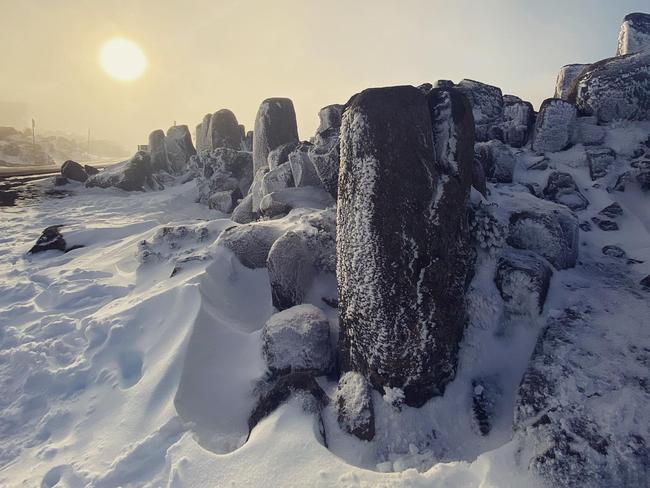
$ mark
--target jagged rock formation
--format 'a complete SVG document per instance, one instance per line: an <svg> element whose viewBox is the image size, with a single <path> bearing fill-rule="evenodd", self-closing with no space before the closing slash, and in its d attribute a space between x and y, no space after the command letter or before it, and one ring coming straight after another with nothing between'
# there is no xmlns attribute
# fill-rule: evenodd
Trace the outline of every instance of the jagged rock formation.
<svg viewBox="0 0 650 488"><path fill-rule="evenodd" d="M160 129L157 129L150 133L148 141L149 141L149 151L152 167L154 172L165 171L169 172L171 168L170 162L168 158L165 139L166 139L164 131Z"/></svg>
<svg viewBox="0 0 650 488"><path fill-rule="evenodd" d="M187 125L177 125L169 128L166 135L165 142L168 160L172 171L178 173L186 170L191 157L197 153L194 147L189 129Z"/></svg>
<svg viewBox="0 0 650 488"><path fill-rule="evenodd" d="M464 203L469 193L473 146L469 137L459 131L472 119L466 102L458 103L459 93L439 90L427 101L421 91L411 86L365 90L351 99L344 114L341 130L341 162L338 201L337 273L339 288L341 330L339 348L342 370L361 372L380 392L386 387L403 389L407 405L419 406L434 395L442 393L447 382L454 376L457 350L464 328L464 288L470 261L464 251L467 227ZM442 142L455 139L460 145L448 144L444 159L436 162L433 141L432 114L437 138ZM407 181L401 177L405 172L409 174ZM394 185L398 177L404 184Z"/></svg>
<svg viewBox="0 0 650 488"><path fill-rule="evenodd" d="M503 183L511 183L513 180L513 175L516 162L511 150L499 140L492 140L488 142L476 143L474 147L475 157L482 167L485 177L489 181Z"/></svg>
<svg viewBox="0 0 650 488"><path fill-rule="evenodd" d="M268 157L270 152L284 143L299 142L295 112L292 101L287 98L271 98L263 101L260 106L256 116L253 134L253 159L255 172L260 169L268 167Z"/></svg>
<svg viewBox="0 0 650 488"><path fill-rule="evenodd" d="M457 87L462 93L466 95L472 107L473 115L476 127L475 136L477 141L481 142L496 138L491 132L491 128L497 125L501 122L504 108L503 97L501 89L497 87L476 81L464 79L459 82Z"/></svg>
<svg viewBox="0 0 650 488"><path fill-rule="evenodd" d="M532 143L532 149L539 153L560 151L565 149L570 145L573 126L575 122L577 114L576 107L572 104L563 100L557 99L547 99L542 104L536 122Z"/></svg>
<svg viewBox="0 0 650 488"><path fill-rule="evenodd" d="M532 103L520 100L516 97L507 96L503 96L504 102L503 121L499 127L502 133L502 138L503 142L517 149L526 145L532 132L535 122L535 112Z"/></svg>
<svg viewBox="0 0 650 488"><path fill-rule="evenodd" d="M559 72L556 81L554 96L554 98L561 99L566 101L568 99L572 84L576 78L580 75L583 70L589 66L588 64L570 64L562 67Z"/></svg>
<svg viewBox="0 0 650 488"><path fill-rule="evenodd" d="M211 115L207 134L206 149L226 148L241 151L242 139L241 130L238 122L233 112L227 109L222 109Z"/></svg>
<svg viewBox="0 0 650 488"><path fill-rule="evenodd" d="M623 23L622 23L618 39L617 56L635 53L643 51L650 51L650 15L643 13L632 13L625 16Z"/></svg>
<svg viewBox="0 0 650 488"><path fill-rule="evenodd" d="M555 171L549 175L546 186L543 191L544 197L549 200L565 205L574 211L583 210L589 205L589 202L579 190L571 174L568 173Z"/></svg>

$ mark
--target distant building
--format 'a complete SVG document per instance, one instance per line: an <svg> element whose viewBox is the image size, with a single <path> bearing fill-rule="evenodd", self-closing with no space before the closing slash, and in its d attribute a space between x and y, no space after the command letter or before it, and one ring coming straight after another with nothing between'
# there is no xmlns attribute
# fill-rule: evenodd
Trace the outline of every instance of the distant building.
<svg viewBox="0 0 650 488"><path fill-rule="evenodd" d="M149 145L147 144L143 144L145 145L138 145L137 148L138 151L149 152Z"/></svg>

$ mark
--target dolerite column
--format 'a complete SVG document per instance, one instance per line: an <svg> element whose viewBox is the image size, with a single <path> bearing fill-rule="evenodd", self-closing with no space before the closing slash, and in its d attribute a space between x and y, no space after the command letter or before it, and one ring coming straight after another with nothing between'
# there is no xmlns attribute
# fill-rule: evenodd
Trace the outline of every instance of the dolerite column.
<svg viewBox="0 0 650 488"><path fill-rule="evenodd" d="M337 234L337 270L340 310L340 356L342 369L361 372L379 392L388 387L402 389L407 405L420 406L434 395L443 393L446 383L454 376L458 347L464 325L464 292L467 273L453 268L460 264L467 270L469 251L465 210L471 172L471 161L465 139L458 146L459 134L453 118L453 100L449 101L448 116L442 115L435 131L432 125L429 104L423 94L413 86L364 90L349 101L343 117L341 131L341 164L339 178ZM445 141L445 161L437 161L433 140L434 136Z"/></svg>
<svg viewBox="0 0 650 488"><path fill-rule="evenodd" d="M294 107L292 101L287 98L271 98L263 101L258 110L254 126L253 137L253 152L254 174L261 168L268 168L267 158L270 152L274 149L283 144L293 142L298 142L298 135L296 117Z"/></svg>

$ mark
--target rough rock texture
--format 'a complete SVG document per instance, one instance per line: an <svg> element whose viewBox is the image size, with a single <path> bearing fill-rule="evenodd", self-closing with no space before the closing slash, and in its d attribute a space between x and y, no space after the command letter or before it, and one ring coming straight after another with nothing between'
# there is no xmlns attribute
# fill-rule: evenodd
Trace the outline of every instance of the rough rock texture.
<svg viewBox="0 0 650 488"><path fill-rule="evenodd" d="M512 313L521 314L529 313L534 310L541 314L545 302L553 272L545 260L534 253L529 251L507 251L498 260L495 282L506 305L507 310Z"/></svg>
<svg viewBox="0 0 650 488"><path fill-rule="evenodd" d="M571 143L572 132L577 114L576 107L572 104L563 100L557 99L547 99L542 104L536 121L532 144L532 149L539 153L560 151L566 149Z"/></svg>
<svg viewBox="0 0 650 488"><path fill-rule="evenodd" d="M291 142L299 142L295 112L292 101L286 98L271 98L263 101L260 106L257 113L254 127L253 140L253 158L255 171L261 168L267 167L268 163L267 159L270 152L274 149L283 144Z"/></svg>
<svg viewBox="0 0 650 488"><path fill-rule="evenodd" d="M611 122L615 120L650 120L650 52L643 52L624 56L606 59L590 66L574 81L569 98L571 102L575 103L582 115L595 115L600 122Z"/></svg>
<svg viewBox="0 0 650 488"><path fill-rule="evenodd" d="M177 125L169 128L165 140L167 154L172 171L177 172L181 172L185 170L191 157L197 153L192 142L191 134L187 125Z"/></svg>
<svg viewBox="0 0 650 488"><path fill-rule="evenodd" d="M504 96L504 102L503 121L500 126L503 137L503 142L513 147L518 148L525 146L527 143L534 127L535 121L535 112L531 103L519 100L513 100Z"/></svg>
<svg viewBox="0 0 650 488"><path fill-rule="evenodd" d="M199 152L211 149L208 136L212 114L206 114L203 119L201 123L196 126L196 148L197 152Z"/></svg>
<svg viewBox="0 0 650 488"><path fill-rule="evenodd" d="M274 374L282 375L288 373L305 372L318 376L329 373L334 365L332 348L330 342L330 326L326 316L319 308L309 304L302 304L272 315L262 328L262 351L269 370Z"/></svg>
<svg viewBox="0 0 650 488"><path fill-rule="evenodd" d="M252 222L256 220L257 216L253 211L253 207L252 203L253 199L252 194L248 194L243 198L233 210L231 216L231 220L238 223L243 224Z"/></svg>
<svg viewBox="0 0 650 488"><path fill-rule="evenodd" d="M496 140L491 141L475 144L474 149L476 159L481 163L486 177L489 181L503 183L512 183L514 170L516 161L510 149L500 141Z"/></svg>
<svg viewBox="0 0 650 488"><path fill-rule="evenodd" d="M299 149L292 152L289 156L289 162L291 169L295 187L301 187L310 186L317 187L322 186L322 182L315 169L308 152Z"/></svg>
<svg viewBox="0 0 650 488"><path fill-rule="evenodd" d="M335 198L337 198L340 155L339 145L341 120L344 106L336 104L324 107L319 112L320 125L313 140L313 145L309 151L309 156L321 181L324 188Z"/></svg>
<svg viewBox="0 0 650 488"><path fill-rule="evenodd" d="M81 182L85 182L88 178L88 174L82 165L76 162L71 160L67 160L62 164L61 169L61 176L62 176L70 180Z"/></svg>
<svg viewBox="0 0 650 488"><path fill-rule="evenodd" d="M572 138L572 143L576 144L580 143L586 146L593 146L602 144L604 142L606 131L604 127L597 125L598 119L592 116L577 117L574 127Z"/></svg>
<svg viewBox="0 0 650 488"><path fill-rule="evenodd" d="M119 164L110 167L95 175L88 178L85 185L88 187L98 187L103 188L116 187L126 191L143 191L147 188L152 189L160 189L161 186L153 176L153 171L149 153L139 151L130 159Z"/></svg>
<svg viewBox="0 0 650 488"><path fill-rule="evenodd" d="M253 148L253 131L247 131L245 135L245 137L242 144L243 149L247 151L252 152Z"/></svg>
<svg viewBox="0 0 650 488"><path fill-rule="evenodd" d="M635 53L645 51L650 51L650 15L645 13L630 13L624 19L619 34L617 52L617 56Z"/></svg>
<svg viewBox="0 0 650 488"><path fill-rule="evenodd" d="M591 179L594 180L607 176L610 165L616 160L616 154L611 148L597 148L595 149L591 149L586 151L588 165Z"/></svg>
<svg viewBox="0 0 650 488"><path fill-rule="evenodd" d="M615 202L602 209L599 213L600 214L610 218L615 218L620 216L624 213L623 209L618 202Z"/></svg>
<svg viewBox="0 0 650 488"><path fill-rule="evenodd" d="M252 182L252 155L248 152L225 148L217 148L211 151L204 151L192 157L190 163L191 171L195 175L199 192L198 202L209 204L213 195L219 192L238 190L233 196L236 200L247 194Z"/></svg>
<svg viewBox="0 0 650 488"><path fill-rule="evenodd" d="M282 144L271 151L268 156L267 159L269 169L272 170L285 163L289 161L289 156L301 143L294 141L288 143Z"/></svg>
<svg viewBox="0 0 650 488"><path fill-rule="evenodd" d="M227 109L220 109L211 116L207 133L207 149L226 148L240 151L242 144L241 131L237 119L233 112Z"/></svg>
<svg viewBox="0 0 650 488"><path fill-rule="evenodd" d="M403 86L365 90L351 99L344 114L341 130L341 161L337 213L337 275L339 288L340 332L339 348L342 371L359 371L380 392L386 387L402 389L407 405L419 406L434 395L443 393L445 385L454 377L459 342L462 337L465 320L464 293L469 264L469 241L465 210L470 187L472 159L457 161L458 175L445 174L453 157L437 166L434 156L431 119L427 100L418 88ZM462 124L464 107L452 106L453 123L448 120L449 134L464 141L456 131ZM471 147L456 150L462 154L471 154ZM442 108L431 100L431 108Z"/></svg>
<svg viewBox="0 0 650 488"><path fill-rule="evenodd" d="M562 172L555 171L549 175L546 186L543 191L544 197L549 200L565 205L574 211L584 210L589 205L589 201L582 194L579 190L571 174Z"/></svg>
<svg viewBox="0 0 650 488"><path fill-rule="evenodd" d="M471 105L476 128L475 135L477 141L486 141L490 139L490 129L494 126L500 124L503 114L503 96L500 88L472 80L465 79L460 81L457 87L460 91L466 95Z"/></svg>
<svg viewBox="0 0 650 488"><path fill-rule="evenodd" d="M277 310L284 310L303 303L304 297L316 273L311 254L304 236L302 232L289 231L276 240L271 248L268 256L267 265L271 288L272 303Z"/></svg>
<svg viewBox="0 0 650 488"><path fill-rule="evenodd" d="M286 162L271 170L263 176L261 187L262 195L266 195L274 191L282 190L287 188L294 187L293 175L290 164Z"/></svg>
<svg viewBox="0 0 650 488"><path fill-rule="evenodd" d="M164 132L161 128L150 133L148 141L149 143L149 152L151 160L151 164L154 172L161 171L171 171L171 167L167 152L165 141L166 137Z"/></svg>
<svg viewBox="0 0 650 488"><path fill-rule="evenodd" d="M583 70L589 66L588 64L570 64L562 67L559 72L556 81L554 96L554 98L565 100L568 100L569 95L572 83L579 76Z"/></svg>
<svg viewBox="0 0 650 488"><path fill-rule="evenodd" d="M544 257L557 269L564 269L574 267L577 261L579 238L579 222L574 213L565 206L540 200L532 196L522 201L520 207L510 214L507 243L518 249L530 250Z"/></svg>
<svg viewBox="0 0 650 488"><path fill-rule="evenodd" d="M375 426L374 409L370 386L366 379L359 373L351 371L341 375L335 397L336 406L338 414L338 424L344 431L355 436L361 440L370 441L374 438L375 432Z"/></svg>
<svg viewBox="0 0 650 488"><path fill-rule="evenodd" d="M250 223L226 228L217 239L216 244L223 246L232 251L244 266L254 269L266 267L269 253L273 243L286 231L280 227L271 223Z"/></svg>

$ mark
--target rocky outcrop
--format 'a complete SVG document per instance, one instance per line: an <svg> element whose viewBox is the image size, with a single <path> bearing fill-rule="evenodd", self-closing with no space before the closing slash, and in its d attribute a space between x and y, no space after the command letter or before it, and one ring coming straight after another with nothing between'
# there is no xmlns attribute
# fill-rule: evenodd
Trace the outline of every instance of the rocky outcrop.
<svg viewBox="0 0 650 488"><path fill-rule="evenodd" d="M226 229L221 233L216 242L217 246L222 246L230 250L239 260L244 266L253 269L266 267L269 253L273 244L286 230L280 226L272 223L265 223L259 222L233 226Z"/></svg>
<svg viewBox="0 0 650 488"><path fill-rule="evenodd" d="M562 151L570 145L573 128L577 114L576 107L572 104L560 99L554 98L545 100L542 104L536 121L532 143L532 149L538 153Z"/></svg>
<svg viewBox="0 0 650 488"><path fill-rule="evenodd" d="M171 168L170 162L168 158L165 140L166 138L164 131L159 129L150 133L148 141L149 143L149 151L152 168L154 172L163 171L170 172Z"/></svg>
<svg viewBox="0 0 650 488"><path fill-rule="evenodd" d="M271 151L283 144L299 141L294 107L292 101L287 98L271 98L263 101L258 110L255 121L253 136L253 159L255 171L268 166L268 156Z"/></svg>
<svg viewBox="0 0 650 488"><path fill-rule="evenodd" d="M645 51L650 51L650 14L642 13L632 13L626 15L620 29L618 41L617 56L630 54Z"/></svg>
<svg viewBox="0 0 650 488"><path fill-rule="evenodd" d="M190 164L191 170L196 178L199 194L198 201L227 213L232 210L232 205L225 205L231 210L222 210L226 207L220 203L227 200L222 192L236 192L231 196L236 200L244 197L248 192L252 182L252 155L248 152L225 148L218 148L209 152L204 151L192 157ZM222 194L216 196L217 192Z"/></svg>
<svg viewBox="0 0 650 488"><path fill-rule="evenodd" d="M488 142L478 143L474 146L475 157L482 167L487 180L498 183L511 183L513 180L513 175L516 161L510 149L500 141L493 140Z"/></svg>
<svg viewBox="0 0 650 488"><path fill-rule="evenodd" d="M324 209L331 206L335 203L330 194L318 187L302 187L300 188L288 188L272 192L263 196L260 202L259 209L260 214L268 218L273 218L286 215L293 209L298 208Z"/></svg>
<svg viewBox="0 0 650 488"><path fill-rule="evenodd" d="M241 150L242 141L241 130L238 122L233 112L227 109L222 109L212 114L207 132L207 149L226 148L236 150Z"/></svg>
<svg viewBox="0 0 650 488"><path fill-rule="evenodd" d="M172 171L178 173L186 170L191 157L197 153L192 142L192 138L189 129L187 125L175 125L168 129L165 140L167 154Z"/></svg>
<svg viewBox="0 0 650 488"><path fill-rule="evenodd" d="M579 76L583 70L589 66L588 64L570 64L562 67L559 72L556 81L554 96L557 99L568 100L569 95L572 83Z"/></svg>
<svg viewBox="0 0 650 488"><path fill-rule="evenodd" d="M313 145L309 151L309 156L320 179L324 188L335 198L337 197L340 154L339 145L341 120L344 106L336 104L324 107L319 112L320 125L313 139Z"/></svg>
<svg viewBox="0 0 650 488"><path fill-rule="evenodd" d="M503 116L504 106L502 92L500 88L473 80L463 79L458 83L457 87L462 93L466 95L472 108L476 128L475 135L477 141L486 141L495 138L491 131L493 127L499 125Z"/></svg>
<svg viewBox="0 0 650 488"><path fill-rule="evenodd" d="M160 190L162 186L153 175L153 170L149 153L140 151L128 160L105 169L99 173L88 178L86 182L86 187L98 187L103 188L116 187L126 191L143 191L147 189Z"/></svg>
<svg viewBox="0 0 650 488"><path fill-rule="evenodd" d="M88 178L88 174L85 169L82 165L76 162L71 160L67 160L62 164L61 169L61 176L70 180L81 182L85 182Z"/></svg>
<svg viewBox="0 0 650 488"><path fill-rule="evenodd" d="M291 169L295 187L303 187L307 186L320 187L322 186L321 180L317 173L308 151L299 149L292 152L289 156L289 162Z"/></svg>
<svg viewBox="0 0 650 488"><path fill-rule="evenodd" d="M365 90L351 99L344 114L341 130L341 161L337 213L337 275L339 288L340 330L339 352L343 371L358 371L380 392L386 387L402 389L407 405L419 406L434 395L443 393L445 385L454 377L459 342L462 336L465 322L464 291L470 261L466 253L468 244L465 202L469 195L472 158L455 160L455 156L471 154L471 147L454 148L450 143L446 161L436 162L434 154L431 112L440 115L436 122L438 128L447 127L450 135L460 141L467 140L457 131L466 122L465 105L454 106L456 95L438 91L428 102L421 91L412 86ZM450 102L447 120L442 115L446 102ZM454 175L452 160L459 166Z"/></svg>
<svg viewBox="0 0 650 488"><path fill-rule="evenodd" d="M271 151L268 156L267 159L268 166L270 170L273 170L279 166L289 161L289 155L301 144L297 141L293 141L288 143L282 144Z"/></svg>
<svg viewBox="0 0 650 488"><path fill-rule="evenodd" d="M66 252L82 247L84 247L79 245L69 246L61 232L64 225L55 225L45 228L44 230L37 240L35 244L28 252L30 254L34 254L50 250L56 250Z"/></svg>
<svg viewBox="0 0 650 488"><path fill-rule="evenodd" d="M504 96L504 102L503 121L500 126L503 142L513 147L518 148L525 146L527 143L534 127L535 121L535 112L531 103L517 99L514 99Z"/></svg>

